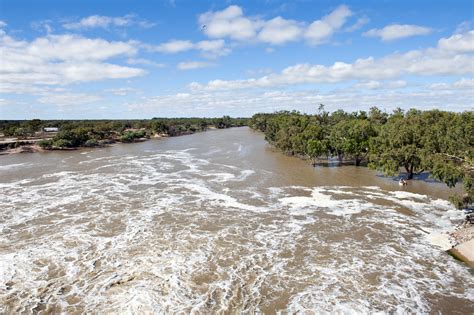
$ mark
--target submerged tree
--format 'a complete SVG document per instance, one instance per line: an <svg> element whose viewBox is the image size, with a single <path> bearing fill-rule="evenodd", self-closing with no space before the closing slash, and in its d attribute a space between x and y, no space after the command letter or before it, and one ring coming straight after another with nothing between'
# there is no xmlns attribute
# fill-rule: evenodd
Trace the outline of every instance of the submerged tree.
<svg viewBox="0 0 474 315"><path fill-rule="evenodd" d="M388 119L387 123L380 128L378 137L374 138L371 142L370 166L383 172L384 174L392 176L399 172L400 167L404 168L407 174L407 179L412 179L414 174L422 172L422 158L425 154L423 144L423 137L426 126L420 118L420 111L412 110L405 115L397 111Z"/></svg>
<svg viewBox="0 0 474 315"><path fill-rule="evenodd" d="M429 122L431 127L427 132L425 143L427 150L427 154L423 160L424 167L430 170L431 176L445 183L450 187L454 187L459 182L463 183L465 194L461 196L455 195L451 197L451 201L459 208L464 207L474 202L474 112L454 113L435 111L424 112L424 120Z"/></svg>
<svg viewBox="0 0 474 315"><path fill-rule="evenodd" d="M271 114L258 114L253 116L250 124L253 128L263 131L267 140L278 148L290 154L306 156L315 164L319 158L331 156L337 157L341 160L345 157L352 158L358 166L362 160L367 159L371 167L391 176L399 174L400 168L404 170L408 179L425 170L431 173L432 177L445 183L450 187L454 187L458 182L463 182L465 195L452 197L453 202L460 208L474 201L474 165L474 117L474 112L456 113L434 110L427 111L411 110L405 112L398 107L390 116L373 106L368 113L362 111L349 113L339 110L331 114L323 110L325 106L320 106L316 115L308 115L297 112L282 111Z"/></svg>

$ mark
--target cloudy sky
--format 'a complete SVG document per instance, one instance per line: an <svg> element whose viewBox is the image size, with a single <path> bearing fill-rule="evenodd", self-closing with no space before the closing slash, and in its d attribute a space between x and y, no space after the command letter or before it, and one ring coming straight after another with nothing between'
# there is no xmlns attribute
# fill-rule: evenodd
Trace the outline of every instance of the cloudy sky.
<svg viewBox="0 0 474 315"><path fill-rule="evenodd" d="M165 1L121 0L43 1L0 0L0 119L135 118L199 116L249 116L257 112L267 112L286 109L314 113L321 102L329 110L365 110L375 105L389 112L397 107L426 109L437 108L457 111L474 110L474 8L471 0L426 1L331 1L327 0L257 1Z"/></svg>

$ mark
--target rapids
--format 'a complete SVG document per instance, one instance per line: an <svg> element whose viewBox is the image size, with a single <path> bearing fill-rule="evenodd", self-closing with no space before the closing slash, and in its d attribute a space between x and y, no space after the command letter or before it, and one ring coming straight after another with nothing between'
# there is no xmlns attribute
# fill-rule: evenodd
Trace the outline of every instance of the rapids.
<svg viewBox="0 0 474 315"><path fill-rule="evenodd" d="M320 312L455 313L472 314L474 310L474 286L471 269L429 243L428 233L448 230L461 220L462 215L445 200L450 193L444 185L428 181L411 181L407 187L399 187L397 181L380 176L364 167L311 167L307 162L275 152L265 142L262 135L247 128L235 128L133 144L120 144L102 149L0 156L0 313L36 312L115 313L290 313L307 310Z"/></svg>

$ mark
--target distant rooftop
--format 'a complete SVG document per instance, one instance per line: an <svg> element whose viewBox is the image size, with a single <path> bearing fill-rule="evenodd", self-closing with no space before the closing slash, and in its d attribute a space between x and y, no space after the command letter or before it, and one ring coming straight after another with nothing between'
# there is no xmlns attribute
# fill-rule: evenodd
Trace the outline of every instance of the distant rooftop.
<svg viewBox="0 0 474 315"><path fill-rule="evenodd" d="M59 129L56 127L46 127L42 129L44 130L42 131L49 132L57 132Z"/></svg>

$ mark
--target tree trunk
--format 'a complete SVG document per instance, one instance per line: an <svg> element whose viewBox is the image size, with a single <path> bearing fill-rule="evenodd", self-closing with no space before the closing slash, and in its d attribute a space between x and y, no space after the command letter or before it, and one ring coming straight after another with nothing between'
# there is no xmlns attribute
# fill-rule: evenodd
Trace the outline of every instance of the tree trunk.
<svg viewBox="0 0 474 315"><path fill-rule="evenodd" d="M409 168L409 164L407 163L405 163L404 166L407 173L411 172L410 171Z"/></svg>
<svg viewBox="0 0 474 315"><path fill-rule="evenodd" d="M356 166L360 166L360 164L362 160L361 158L357 157L355 159L355 164Z"/></svg>
<svg viewBox="0 0 474 315"><path fill-rule="evenodd" d="M341 163L343 162L343 154L338 154L338 158L340 164Z"/></svg>
<svg viewBox="0 0 474 315"><path fill-rule="evenodd" d="M408 170L408 172L407 179L409 180L413 179L414 171L414 166L412 165L411 164Z"/></svg>

